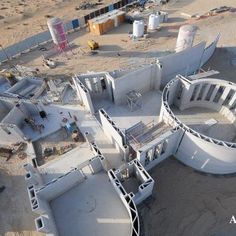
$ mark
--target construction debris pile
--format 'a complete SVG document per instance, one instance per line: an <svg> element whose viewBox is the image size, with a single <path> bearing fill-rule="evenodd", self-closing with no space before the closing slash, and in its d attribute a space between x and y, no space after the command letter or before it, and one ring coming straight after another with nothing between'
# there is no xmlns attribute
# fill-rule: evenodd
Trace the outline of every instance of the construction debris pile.
<svg viewBox="0 0 236 236"><path fill-rule="evenodd" d="M101 3L99 2L95 3L91 3L91 1L86 1L82 2L77 8L76 6L76 10L83 10L92 9L99 5L101 5Z"/></svg>
<svg viewBox="0 0 236 236"><path fill-rule="evenodd" d="M25 159L27 157L27 153L26 155L25 150L27 146L27 144L23 142L19 142L11 145L1 145L0 148L0 157L2 157L6 158L6 161L10 160L10 159L13 155L17 155L19 159Z"/></svg>
<svg viewBox="0 0 236 236"><path fill-rule="evenodd" d="M214 15L220 13L227 12L227 11L231 12L235 12L236 10L235 8L224 6L220 6L222 7L212 9L206 14L210 15Z"/></svg>
<svg viewBox="0 0 236 236"><path fill-rule="evenodd" d="M76 146L73 144L66 144L62 146L57 146L45 147L43 150L43 157L46 158L47 158L54 155L62 155L68 152L74 148Z"/></svg>
<svg viewBox="0 0 236 236"><path fill-rule="evenodd" d="M200 15L201 14L195 14L191 15L187 13L182 12L181 15L186 17L188 18L192 18L197 20L202 19L209 18L207 17L215 16L222 13L229 12L235 12L236 10L236 8L232 7L224 6L220 6L222 7L214 8L205 13Z"/></svg>

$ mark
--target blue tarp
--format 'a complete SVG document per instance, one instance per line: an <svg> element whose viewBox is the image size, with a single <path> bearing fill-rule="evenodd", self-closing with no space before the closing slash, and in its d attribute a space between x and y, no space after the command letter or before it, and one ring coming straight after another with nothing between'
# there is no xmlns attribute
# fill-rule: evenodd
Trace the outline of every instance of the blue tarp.
<svg viewBox="0 0 236 236"><path fill-rule="evenodd" d="M80 27L79 26L79 20L78 19L74 19L73 21L72 19L72 25L73 29Z"/></svg>
<svg viewBox="0 0 236 236"><path fill-rule="evenodd" d="M115 10L114 9L113 3L112 5L109 5L108 7L109 11Z"/></svg>

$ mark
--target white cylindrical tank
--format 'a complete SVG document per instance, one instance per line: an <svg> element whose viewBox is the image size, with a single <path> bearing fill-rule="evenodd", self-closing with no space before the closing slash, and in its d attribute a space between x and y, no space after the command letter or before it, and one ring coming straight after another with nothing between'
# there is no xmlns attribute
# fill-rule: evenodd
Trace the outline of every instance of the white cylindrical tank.
<svg viewBox="0 0 236 236"><path fill-rule="evenodd" d="M149 21L148 28L151 30L153 30L157 29L160 23L160 16L155 14L151 14L149 17Z"/></svg>
<svg viewBox="0 0 236 236"><path fill-rule="evenodd" d="M133 23L133 36L136 38L142 37L144 34L144 23L141 19L140 21L135 20Z"/></svg>
<svg viewBox="0 0 236 236"><path fill-rule="evenodd" d="M176 44L176 48L175 51L178 52L179 52L188 48L192 47L194 39L197 29L197 27L193 25L184 25L180 27L178 36Z"/></svg>
<svg viewBox="0 0 236 236"><path fill-rule="evenodd" d="M64 49L66 46L68 41L67 40L66 32L65 31L63 22L59 18L56 17L49 19L47 22L48 27L54 43L60 47L62 49Z"/></svg>
<svg viewBox="0 0 236 236"><path fill-rule="evenodd" d="M160 22L160 23L164 23L168 21L168 13L163 11L159 11L158 14L159 12Z"/></svg>

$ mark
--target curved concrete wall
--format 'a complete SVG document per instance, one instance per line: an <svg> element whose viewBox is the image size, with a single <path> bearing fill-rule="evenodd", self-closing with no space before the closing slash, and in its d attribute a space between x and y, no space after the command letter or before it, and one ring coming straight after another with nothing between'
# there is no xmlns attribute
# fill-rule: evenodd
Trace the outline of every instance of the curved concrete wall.
<svg viewBox="0 0 236 236"><path fill-rule="evenodd" d="M132 224L130 236L139 236L140 234L140 225L138 212L134 201L133 198L134 198L134 194L132 192L128 194L122 185L120 181L117 177L112 169L111 168L108 172L108 176L110 181L120 198L127 210Z"/></svg>
<svg viewBox="0 0 236 236"><path fill-rule="evenodd" d="M232 106L235 101L236 95L234 95L236 92L236 85L233 83L228 81L211 78L200 78L202 79L193 80L189 80L188 92L187 90L186 93L181 95L183 97L180 99L184 100L180 108L181 110L192 107L204 107L218 111L220 111L229 93L233 96L229 99L232 99L231 103ZM222 90L218 101L214 101L214 99L221 86ZM192 97L194 91L195 89L195 96ZM207 99L207 96L209 96L209 99ZM210 90L212 90L211 92L210 94Z"/></svg>
<svg viewBox="0 0 236 236"><path fill-rule="evenodd" d="M158 58L157 63L161 65L162 66L161 73L161 88L162 88L172 79L178 74L186 75L190 75L195 73L196 71L200 69L202 55L203 55L206 42L201 42L193 47L183 50L183 51Z"/></svg>
<svg viewBox="0 0 236 236"><path fill-rule="evenodd" d="M206 48L205 49L202 56L201 62L201 66L202 66L211 58L214 53L215 50L220 37L220 34L218 34L215 40Z"/></svg>
<svg viewBox="0 0 236 236"><path fill-rule="evenodd" d="M187 165L191 167L200 171L209 173L218 174L227 174L236 172L236 148L232 148L226 147L222 145L213 143L206 141L202 138L197 137L189 132L185 132L184 136L180 145L175 155L177 159L178 159Z"/></svg>
<svg viewBox="0 0 236 236"><path fill-rule="evenodd" d="M184 103L179 102L180 107L185 108L198 105L199 106L212 108L212 104L215 97L220 86L225 86L224 92L221 95L217 105L215 105L215 109L219 111L227 107L222 105L232 89L236 91L236 85L226 81L211 79L205 79L190 81L180 76L179 77L169 82L164 89L162 97L162 104L161 119L173 127L179 126L184 132L182 139L178 147L175 155L177 159L190 166L200 171L215 174L227 174L236 172L236 143L227 142L215 139L199 133L182 123L174 114L170 108L170 105L176 101L175 97L179 95L177 90L180 83L185 83L187 87L181 94ZM206 107L206 102L196 101L193 100L193 105L188 104L191 103L188 99L192 96L194 85L199 84L205 84L203 83L216 84L217 92L212 91L212 95ZM236 95L231 93L231 98L228 102L229 108L235 106L236 100ZM232 112L234 118L235 120L235 116Z"/></svg>

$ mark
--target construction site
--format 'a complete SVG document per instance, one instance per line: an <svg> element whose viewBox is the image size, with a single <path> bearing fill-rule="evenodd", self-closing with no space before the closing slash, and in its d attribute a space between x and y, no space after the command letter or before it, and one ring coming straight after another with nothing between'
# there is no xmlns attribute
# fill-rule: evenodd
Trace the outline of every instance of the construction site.
<svg viewBox="0 0 236 236"><path fill-rule="evenodd" d="M236 2L232 0L172 0L144 0L54 1L3 0L0 4L0 24L2 28L0 38L0 236L34 236L38 235L61 236L236 236L236 191L233 187L236 180L236 36Z"/></svg>

